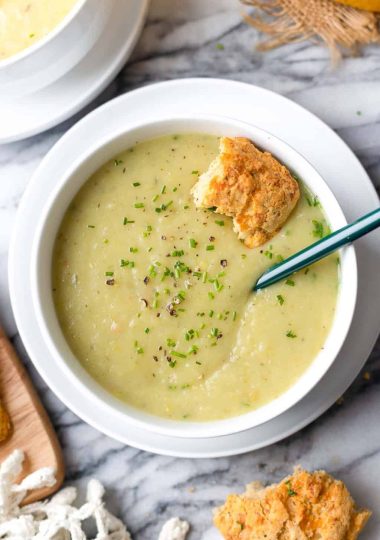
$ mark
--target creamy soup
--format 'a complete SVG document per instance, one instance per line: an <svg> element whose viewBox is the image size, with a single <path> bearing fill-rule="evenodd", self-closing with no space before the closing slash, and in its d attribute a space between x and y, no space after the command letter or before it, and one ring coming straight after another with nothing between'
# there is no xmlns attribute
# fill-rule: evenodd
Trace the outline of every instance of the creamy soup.
<svg viewBox="0 0 380 540"><path fill-rule="evenodd" d="M232 229L231 219L208 210L196 209L190 191L200 172L205 171L218 152L218 138L209 135L188 134L161 138L137 144L105 165L85 183L68 209L57 236L53 259L53 293L58 317L65 336L75 356L96 381L116 397L139 409L171 419L210 420L239 415L269 402L289 388L307 368L323 346L332 323L337 297L339 260L331 256L283 281L257 293L250 291L258 276L270 266L323 236L329 229L318 200L303 190L302 196L286 225L270 242L260 248L249 249L240 242Z"/></svg>
<svg viewBox="0 0 380 540"><path fill-rule="evenodd" d="M77 0L0 0L0 60L7 58L27 48L45 36L57 26L69 12Z"/></svg>

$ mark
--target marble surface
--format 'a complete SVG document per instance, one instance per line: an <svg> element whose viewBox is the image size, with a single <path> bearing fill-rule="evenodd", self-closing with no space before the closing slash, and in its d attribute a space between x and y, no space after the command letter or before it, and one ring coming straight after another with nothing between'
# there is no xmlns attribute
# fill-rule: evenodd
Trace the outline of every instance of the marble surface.
<svg viewBox="0 0 380 540"><path fill-rule="evenodd" d="M236 0L153 0L146 25L132 58L116 79L97 100L74 118L48 132L25 141L0 147L0 301L2 322L24 360L56 427L64 452L67 470L67 482L84 487L88 478L95 475L107 485L109 505L129 524L135 540L154 540L163 521L174 514L189 519L192 525L190 540L215 540L219 537L211 524L212 508L220 503L228 492L241 489L248 480L277 481L297 463L310 468L323 467L346 481L361 504L375 509L362 540L380 539L380 430L378 420L380 405L380 341L376 346L366 366L341 401L311 425L288 439L262 450L239 457L208 460L187 460L156 456L127 447L106 437L84 423L62 405L43 383L31 365L18 335L11 311L7 283L7 250L19 201L31 175L45 154L65 131L85 113L120 93L152 82L188 76L218 76L254 83L286 95L314 112L335 129L357 154L376 186L380 188L380 47L368 47L361 57L345 59L338 69L332 71L326 49L310 42L300 43L263 54L254 51L259 36L241 21L242 8ZM221 42L225 48L216 47Z"/></svg>

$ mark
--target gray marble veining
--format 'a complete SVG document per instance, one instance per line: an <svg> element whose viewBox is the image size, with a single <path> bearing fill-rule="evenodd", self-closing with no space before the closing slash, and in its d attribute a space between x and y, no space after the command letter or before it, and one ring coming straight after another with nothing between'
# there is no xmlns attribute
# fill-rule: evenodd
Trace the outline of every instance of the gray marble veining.
<svg viewBox="0 0 380 540"><path fill-rule="evenodd" d="M84 423L59 402L41 380L28 359L16 329L10 308L6 269L9 240L18 204L30 176L45 154L63 133L88 111L121 93L153 82L180 77L201 76L224 77L253 83L286 95L314 112L336 130L355 152L366 168L375 185L380 189L380 47L371 46L365 49L361 57L345 59L338 69L332 71L327 50L307 41L266 53L254 51L260 36L242 21L240 4L234 0L153 0L146 25L131 60L115 80L85 111L46 133L24 141L0 147L0 300L3 324L25 362L56 427L65 455L68 482L84 487L87 479L94 475L103 480L108 489L108 500L112 508L129 524L136 540L154 540L165 518L177 514L190 520L192 527L191 540L215 540L219 537L212 527L212 510L230 491L239 490L249 480L276 481L289 472L296 462L311 468L323 467L345 480L360 503L375 509L362 540L377 540L380 536L380 430L378 426L380 366L380 342L375 348L365 368L347 392L342 403L334 406L310 426L282 442L245 456L207 460L187 460L156 456L127 447L106 437ZM217 48L217 43L222 43L225 49Z"/></svg>

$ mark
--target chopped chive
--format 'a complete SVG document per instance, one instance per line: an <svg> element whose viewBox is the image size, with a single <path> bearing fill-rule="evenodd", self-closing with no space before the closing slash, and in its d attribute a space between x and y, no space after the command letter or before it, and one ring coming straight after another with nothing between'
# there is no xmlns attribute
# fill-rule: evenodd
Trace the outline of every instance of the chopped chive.
<svg viewBox="0 0 380 540"><path fill-rule="evenodd" d="M134 207L137 208L144 208L144 203L140 202L138 202L134 204Z"/></svg>
<svg viewBox="0 0 380 540"><path fill-rule="evenodd" d="M142 347L138 347L136 350L138 354L143 354L144 350Z"/></svg>
<svg viewBox="0 0 380 540"><path fill-rule="evenodd" d="M232 320L235 321L237 316L237 312L235 311L233 311L232 316Z"/></svg>
<svg viewBox="0 0 380 540"><path fill-rule="evenodd" d="M166 190L166 185L164 185L161 190L161 194L165 194Z"/></svg>
<svg viewBox="0 0 380 540"><path fill-rule="evenodd" d="M191 346L187 353L188 354L196 354L198 352L199 348L198 346L194 345Z"/></svg>
<svg viewBox="0 0 380 540"><path fill-rule="evenodd" d="M170 368L174 368L176 366L177 362L176 360L170 360L169 363Z"/></svg>
<svg viewBox="0 0 380 540"><path fill-rule="evenodd" d="M95 228L95 225L87 225L88 228Z"/></svg>
<svg viewBox="0 0 380 540"><path fill-rule="evenodd" d="M296 338L297 336L293 331L289 330L286 334L287 337L292 338Z"/></svg>
<svg viewBox="0 0 380 540"><path fill-rule="evenodd" d="M215 248L215 246L211 244L209 245L207 245L206 248L207 251L213 251Z"/></svg>
<svg viewBox="0 0 380 540"><path fill-rule="evenodd" d="M242 259L246 259L247 257L248 256L244 253L242 253L241 256Z"/></svg>
<svg viewBox="0 0 380 540"><path fill-rule="evenodd" d="M225 47L224 46L222 43L217 43L216 45L216 49L219 50L224 50Z"/></svg>
<svg viewBox="0 0 380 540"><path fill-rule="evenodd" d="M199 171L197 170L193 170L191 174L195 175L199 175Z"/></svg>
<svg viewBox="0 0 380 540"><path fill-rule="evenodd" d="M314 228L312 232L313 236L317 237L318 238L323 238L324 234L324 230L323 223L319 221L315 220L312 220L312 221Z"/></svg>
<svg viewBox="0 0 380 540"><path fill-rule="evenodd" d="M139 182L134 182L132 185L135 187L137 187L141 185L141 183Z"/></svg>
<svg viewBox="0 0 380 540"><path fill-rule="evenodd" d="M166 342L168 347L175 347L176 345L176 341L170 338L167 338Z"/></svg>
<svg viewBox="0 0 380 540"><path fill-rule="evenodd" d="M136 253L138 252L138 248L132 247L130 247L129 250L131 253Z"/></svg>
<svg viewBox="0 0 380 540"><path fill-rule="evenodd" d="M220 226L224 226L224 221L222 220L215 220L215 223Z"/></svg>
<svg viewBox="0 0 380 540"><path fill-rule="evenodd" d="M197 241L196 243L195 239L191 238L190 240L189 238L189 244L191 248L195 248L197 245Z"/></svg>
<svg viewBox="0 0 380 540"><path fill-rule="evenodd" d="M144 330L144 333L148 334L150 331L150 330L147 326Z"/></svg>
<svg viewBox="0 0 380 540"><path fill-rule="evenodd" d="M180 257L184 255L184 251L182 250L174 250L171 254L172 257Z"/></svg>
<svg viewBox="0 0 380 540"><path fill-rule="evenodd" d="M285 282L286 285L294 287L295 285L295 284L294 280L288 278Z"/></svg>
<svg viewBox="0 0 380 540"><path fill-rule="evenodd" d="M212 310L210 310L208 314L210 318L211 317L212 318L214 314L214 311Z"/></svg>
<svg viewBox="0 0 380 540"><path fill-rule="evenodd" d="M188 356L184 353L182 353L177 351L171 350L169 354L173 356L175 356L181 358L185 358Z"/></svg>
<svg viewBox="0 0 380 540"><path fill-rule="evenodd" d="M132 220L128 220L127 216L126 218L125 216L123 220L123 225L129 224L130 223L134 223L134 221Z"/></svg>
<svg viewBox="0 0 380 540"><path fill-rule="evenodd" d="M121 259L120 262L120 267L125 267L134 268L135 264L134 261L124 260L126 259Z"/></svg>
<svg viewBox="0 0 380 540"><path fill-rule="evenodd" d="M105 273L105 277L106 276L112 277L114 274L114 272L112 271L106 271Z"/></svg>
<svg viewBox="0 0 380 540"><path fill-rule="evenodd" d="M215 297L215 296L212 292L208 292L208 295L209 299L214 299Z"/></svg>
<svg viewBox="0 0 380 540"><path fill-rule="evenodd" d="M114 165L117 166L123 163L123 160L119 159L114 159Z"/></svg>
<svg viewBox="0 0 380 540"><path fill-rule="evenodd" d="M280 305L283 305L285 300L284 301L284 297L281 295L277 295L277 299Z"/></svg>
<svg viewBox="0 0 380 540"><path fill-rule="evenodd" d="M152 198L152 202L156 202L158 199L159 198L159 194L157 194Z"/></svg>
<svg viewBox="0 0 380 540"><path fill-rule="evenodd" d="M207 272L203 272L202 275L202 283L206 283L207 277L208 273L207 275Z"/></svg>

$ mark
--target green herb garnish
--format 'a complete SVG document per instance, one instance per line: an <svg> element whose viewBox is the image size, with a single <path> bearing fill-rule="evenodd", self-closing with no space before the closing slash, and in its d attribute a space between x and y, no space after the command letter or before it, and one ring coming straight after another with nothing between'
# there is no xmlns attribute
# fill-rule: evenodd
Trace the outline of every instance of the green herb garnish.
<svg viewBox="0 0 380 540"><path fill-rule="evenodd" d="M171 350L169 354L173 356L175 356L181 358L185 358L188 356L184 353L178 352L179 351Z"/></svg>
<svg viewBox="0 0 380 540"><path fill-rule="evenodd" d="M277 299L280 305L283 305L285 300L284 301L284 297L281 295L277 295Z"/></svg>
<svg viewBox="0 0 380 540"><path fill-rule="evenodd" d="M123 225L130 224L130 223L134 223L136 221L130 220L129 221L127 217L126 217L124 217L123 221Z"/></svg>
<svg viewBox="0 0 380 540"><path fill-rule="evenodd" d="M298 494L292 489L292 488L290 480L289 480L285 482L286 487L287 485L287 490L288 496L294 496Z"/></svg>
<svg viewBox="0 0 380 540"><path fill-rule="evenodd" d="M313 236L320 238L323 238L324 234L324 227L322 222L316 220L312 220L312 221L314 228L312 232Z"/></svg>

